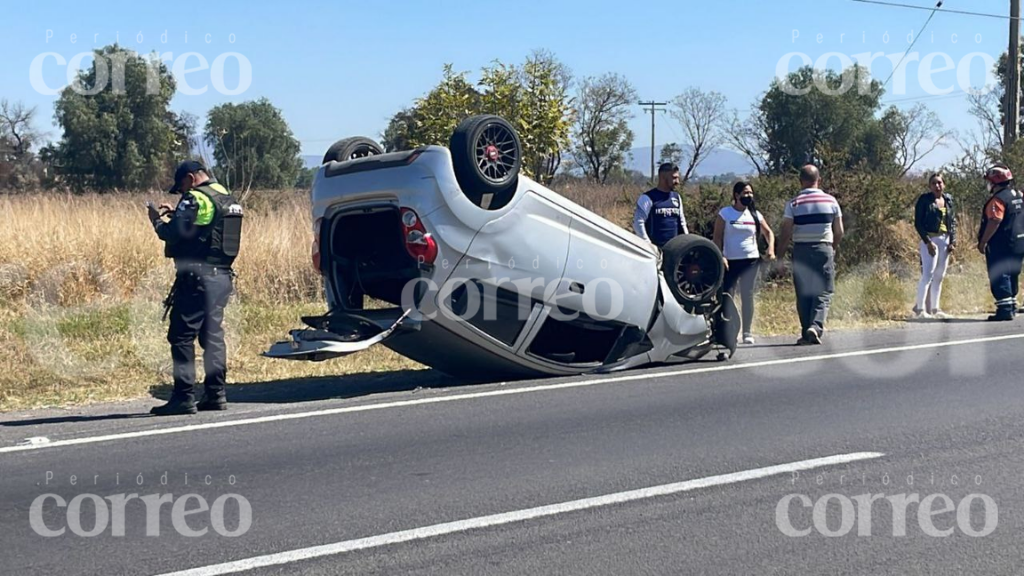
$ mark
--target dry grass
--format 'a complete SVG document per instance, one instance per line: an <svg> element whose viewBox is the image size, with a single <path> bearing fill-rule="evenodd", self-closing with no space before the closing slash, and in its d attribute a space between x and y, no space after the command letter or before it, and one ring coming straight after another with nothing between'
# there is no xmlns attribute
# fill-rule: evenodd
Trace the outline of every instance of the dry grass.
<svg viewBox="0 0 1024 576"><path fill-rule="evenodd" d="M140 195L76 196L32 194L0 197L0 346L0 411L34 407L83 403L144 396L155 386L169 383L169 356L160 304L174 276L145 217L144 201L167 202L169 197ZM309 261L310 226L308 201L304 194L289 192L258 193L248 207L246 236L238 263L237 297L228 309L230 379L234 384L361 372L422 368L380 346L353 357L318 364L268 360L257 354L299 325L299 315L324 312L319 280ZM832 326L845 327L882 324L903 319L911 306L917 271L890 266L846 271L839 283ZM968 254L952 268L943 305L951 313L978 313L990 307L981 259ZM796 333L796 320L790 283L781 280L762 289L755 331L761 334ZM563 189L565 195L623 226L628 226L635 194L640 192L627 187L579 187Z"/></svg>
<svg viewBox="0 0 1024 576"><path fill-rule="evenodd" d="M0 334L0 411L48 405L63 405L143 396L154 386L169 383L170 363L161 303L173 278L173 269L162 256L162 246L145 218L144 195L78 196L24 195L0 197ZM247 214L245 248L237 263L237 296L227 313L230 352L229 367L232 382L260 382L291 378L420 367L380 346L361 356L317 364L268 360L257 354L299 325L299 315L322 313L319 278L309 263L310 228L308 200L299 193L275 193L272 209L252 210ZM167 196L152 196L154 202L167 202Z"/></svg>
<svg viewBox="0 0 1024 576"><path fill-rule="evenodd" d="M905 322L910 315L916 294L919 271L905 266L893 272L890 266L863 266L838 275L828 323L829 329L880 328ZM952 263L944 282L941 308L950 315L975 315L990 312L993 306L989 292L985 265L981 258L968 255ZM799 322L796 312L794 292L790 280L763 283L759 292L755 310L755 333L766 335L799 335Z"/></svg>

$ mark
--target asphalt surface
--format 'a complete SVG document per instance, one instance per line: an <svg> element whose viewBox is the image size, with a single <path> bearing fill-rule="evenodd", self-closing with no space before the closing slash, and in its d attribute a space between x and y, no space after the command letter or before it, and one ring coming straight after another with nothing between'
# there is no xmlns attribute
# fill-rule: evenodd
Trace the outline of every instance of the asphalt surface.
<svg viewBox="0 0 1024 576"><path fill-rule="evenodd" d="M445 377L429 372L254 386L231 391L231 411L170 418L137 417L157 401L0 415L0 574L161 574L559 503L835 455L877 451L879 458L720 485L325 556L256 569L247 574L966 574L1019 574L1024 560L1024 425L1024 320L1010 325L965 321L872 332L831 334L823 347L798 347L777 340L742 349L731 362L664 367L613 375L452 387ZM147 530L147 508L137 501L126 504L124 537L109 526L92 538L73 534L69 511L48 500L41 517L49 530L65 529L63 536L41 537L32 526L30 508L41 495L112 497L132 493L140 496L197 494L210 504L227 494L238 494L251 505L251 527L236 538L217 535L209 511L191 515L187 526L209 531L199 538L179 535L167 503ZM898 498L920 497L948 498L962 510L939 513L922 525L919 504L910 503L903 518L882 498L863 514L855 500L845 512L841 502L869 495ZM780 500L793 493L798 500L786 509L795 529L811 529L806 536L786 536L776 515ZM86 497L79 517L84 531L96 525L91 498ZM238 527L237 506L226 506L224 531ZM5 452L28 438L42 444L38 449ZM152 435L189 424L199 427ZM810 504L821 501L820 519Z"/></svg>

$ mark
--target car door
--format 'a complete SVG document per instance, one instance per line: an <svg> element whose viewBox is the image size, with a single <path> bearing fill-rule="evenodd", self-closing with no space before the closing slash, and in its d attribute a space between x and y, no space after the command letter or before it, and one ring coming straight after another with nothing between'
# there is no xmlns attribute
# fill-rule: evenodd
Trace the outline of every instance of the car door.
<svg viewBox="0 0 1024 576"><path fill-rule="evenodd" d="M450 329L471 337L481 334L487 337L487 343L510 354L516 348L539 312L538 307L552 298L564 271L569 242L569 226L572 218L563 208L531 192L526 192L517 200L514 208L483 226L473 239L466 253L437 295L437 305L451 313L440 317Z"/></svg>
<svg viewBox="0 0 1024 576"><path fill-rule="evenodd" d="M658 294L657 256L649 250L643 248L632 238L625 237L626 232L612 229L605 223L588 220L574 215L569 228L569 244L566 268L556 291L555 300L559 306L586 314L595 319L614 321L623 324L646 328Z"/></svg>

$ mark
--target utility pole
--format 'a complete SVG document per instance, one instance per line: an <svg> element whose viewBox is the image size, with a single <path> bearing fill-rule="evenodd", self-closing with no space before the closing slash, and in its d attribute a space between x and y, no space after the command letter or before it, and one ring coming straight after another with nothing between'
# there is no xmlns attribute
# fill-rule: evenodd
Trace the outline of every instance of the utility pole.
<svg viewBox="0 0 1024 576"><path fill-rule="evenodd" d="M1005 147L1009 147L1019 138L1020 114L1020 50L1021 46L1020 27L1021 5L1019 0L1011 0L1010 28L1009 37L1008 67L1005 110L1006 108Z"/></svg>
<svg viewBox="0 0 1024 576"><path fill-rule="evenodd" d="M655 120L656 112L665 110L662 106L666 106L669 102L657 102L652 100L653 101L641 101L637 104L646 107L645 112L649 112L651 115L651 181L654 182L656 177L655 172Z"/></svg>

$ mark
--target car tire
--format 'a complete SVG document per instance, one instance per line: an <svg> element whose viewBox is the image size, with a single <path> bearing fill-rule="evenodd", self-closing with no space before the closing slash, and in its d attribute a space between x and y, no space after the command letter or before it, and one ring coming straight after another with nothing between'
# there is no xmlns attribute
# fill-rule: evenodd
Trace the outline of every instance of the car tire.
<svg viewBox="0 0 1024 576"><path fill-rule="evenodd" d="M724 270L723 257L717 246L708 239L693 235L680 235L668 242L663 249L662 269L667 283L674 298L690 312L704 311L715 302L724 280Z"/></svg>
<svg viewBox="0 0 1024 576"><path fill-rule="evenodd" d="M327 151L324 156L322 164L327 164L331 162L342 162L374 155L379 155L384 153L382 147L375 141L366 137L350 137L335 142Z"/></svg>
<svg viewBox="0 0 1024 576"><path fill-rule="evenodd" d="M485 209L494 210L507 205L515 194L522 161L522 146L518 135L512 125L502 118L492 115L479 115L467 118L458 125L451 136L449 148L452 156L453 168L458 182L464 193L475 204Z"/></svg>

